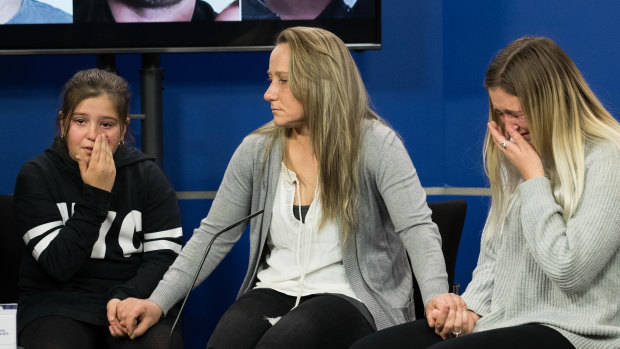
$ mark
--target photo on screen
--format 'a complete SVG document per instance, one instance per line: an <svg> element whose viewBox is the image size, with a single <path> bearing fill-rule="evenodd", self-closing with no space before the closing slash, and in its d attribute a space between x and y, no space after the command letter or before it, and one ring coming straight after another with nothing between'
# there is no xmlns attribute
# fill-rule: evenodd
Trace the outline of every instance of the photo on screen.
<svg viewBox="0 0 620 349"><path fill-rule="evenodd" d="M74 18L76 23L110 23L171 22L211 22L217 20L218 14L235 1L229 0L154 0L91 0L89 1L76 1L74 7Z"/></svg>
<svg viewBox="0 0 620 349"><path fill-rule="evenodd" d="M73 9L72 0L0 0L0 24L12 25L31 24L60 24L73 22Z"/></svg>
<svg viewBox="0 0 620 349"><path fill-rule="evenodd" d="M285 0L241 0L241 14L242 20L304 20L327 19L360 18L368 18L374 16L374 0Z"/></svg>

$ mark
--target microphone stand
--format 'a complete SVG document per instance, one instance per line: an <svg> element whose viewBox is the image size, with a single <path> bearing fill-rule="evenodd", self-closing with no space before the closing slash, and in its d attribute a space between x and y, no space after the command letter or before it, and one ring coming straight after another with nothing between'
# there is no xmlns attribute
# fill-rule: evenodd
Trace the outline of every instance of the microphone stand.
<svg viewBox="0 0 620 349"><path fill-rule="evenodd" d="M184 298L180 309L174 322L170 332L168 348L172 349L172 342L175 328L180 318L190 293L194 286L208 254L212 245L216 238L220 236L223 233L237 226L250 219L263 213L265 210L261 210L247 216L232 224L226 227L222 230L215 234L211 239L204 253L201 261L197 269L192 282Z"/></svg>

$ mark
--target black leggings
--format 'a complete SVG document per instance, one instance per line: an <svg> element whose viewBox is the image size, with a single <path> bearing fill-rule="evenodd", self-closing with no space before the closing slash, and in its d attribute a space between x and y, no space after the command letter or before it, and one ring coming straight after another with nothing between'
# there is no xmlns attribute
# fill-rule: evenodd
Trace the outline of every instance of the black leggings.
<svg viewBox="0 0 620 349"><path fill-rule="evenodd" d="M395 349L403 348L412 349L430 348L435 349L451 349L462 348L481 349L485 348L520 349L524 348L533 349L545 349L549 348L560 349L575 349L573 345L562 335L557 331L547 326L536 324L528 324L479 332L468 335L443 341L428 325L427 320L423 319L379 331L356 342L350 349L388 348Z"/></svg>
<svg viewBox="0 0 620 349"><path fill-rule="evenodd" d="M359 309L350 301L342 297L331 294L322 294L303 297L299 305L295 309L291 310L295 302L295 298L270 289L254 289L242 296L227 310L218 323L206 348L232 348L236 349L255 348L346 348L356 340L373 332L374 328ZM273 318L281 316L280 320L272 326L266 317Z"/></svg>
<svg viewBox="0 0 620 349"><path fill-rule="evenodd" d="M175 316L168 316L162 319L142 336L132 340L112 337L107 326L100 326L86 323L61 316L45 316L36 319L29 323L25 327L19 334L19 345L25 349L144 349L168 349L169 335ZM183 339L182 326L180 322L175 329L172 348L183 348Z"/></svg>

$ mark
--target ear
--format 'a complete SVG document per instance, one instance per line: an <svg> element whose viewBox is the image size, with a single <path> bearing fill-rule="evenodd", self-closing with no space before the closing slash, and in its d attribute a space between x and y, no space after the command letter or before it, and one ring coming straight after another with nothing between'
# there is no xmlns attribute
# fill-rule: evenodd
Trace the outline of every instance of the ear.
<svg viewBox="0 0 620 349"><path fill-rule="evenodd" d="M60 126L61 138L65 138L65 130L62 110L58 112L58 118Z"/></svg>
<svg viewBox="0 0 620 349"><path fill-rule="evenodd" d="M128 129L131 119L132 118L128 117L127 116L125 126L121 135L121 140L123 140L125 139L125 135Z"/></svg>

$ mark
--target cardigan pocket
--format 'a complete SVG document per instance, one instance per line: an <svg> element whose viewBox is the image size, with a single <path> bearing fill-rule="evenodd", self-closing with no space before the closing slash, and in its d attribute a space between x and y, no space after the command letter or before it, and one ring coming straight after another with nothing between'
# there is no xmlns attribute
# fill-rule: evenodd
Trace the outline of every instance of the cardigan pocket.
<svg viewBox="0 0 620 349"><path fill-rule="evenodd" d="M405 306L401 307L393 307L389 309L391 317L395 322L395 324L400 324L416 320L415 319L414 301L411 299Z"/></svg>

